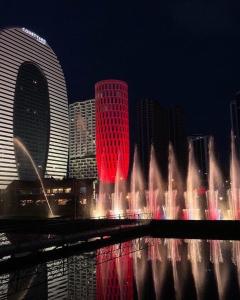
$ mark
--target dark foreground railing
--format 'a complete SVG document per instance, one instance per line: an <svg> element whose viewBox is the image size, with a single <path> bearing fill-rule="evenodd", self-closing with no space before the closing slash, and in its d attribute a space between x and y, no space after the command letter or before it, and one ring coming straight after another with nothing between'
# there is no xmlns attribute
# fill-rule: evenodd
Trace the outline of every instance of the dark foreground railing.
<svg viewBox="0 0 240 300"><path fill-rule="evenodd" d="M240 240L240 221L212 221L202 220L198 221L168 220L130 219L105 219L71 220L52 219L48 220L0 220L0 232L7 232L6 236L10 243L0 244L0 274L14 269L32 265L62 257L68 257L72 255L96 250L100 248L137 238L147 236L155 238L197 239L222 240Z"/></svg>

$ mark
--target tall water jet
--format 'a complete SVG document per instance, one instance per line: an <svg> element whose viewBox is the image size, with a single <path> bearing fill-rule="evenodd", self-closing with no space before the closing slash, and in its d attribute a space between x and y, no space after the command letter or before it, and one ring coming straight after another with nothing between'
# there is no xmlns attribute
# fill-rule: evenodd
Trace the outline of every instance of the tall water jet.
<svg viewBox="0 0 240 300"><path fill-rule="evenodd" d="M148 259L151 263L152 275L156 299L160 299L163 285L166 273L167 262L166 255L166 251L163 250L163 243L161 239L159 238L146 238L145 241L147 243L148 247Z"/></svg>
<svg viewBox="0 0 240 300"><path fill-rule="evenodd" d="M169 147L168 168L168 190L165 194L165 201L164 212L166 219L178 219L180 214L181 206L182 206L181 202L183 198L183 186L180 174L177 163L172 145L170 142Z"/></svg>
<svg viewBox="0 0 240 300"><path fill-rule="evenodd" d="M123 214L126 208L126 182L123 178L122 174L121 173L120 164L118 163L116 174L116 176L114 186L114 191L112 199L112 205L111 209L112 209L114 215L119 216L121 217Z"/></svg>
<svg viewBox="0 0 240 300"><path fill-rule="evenodd" d="M206 264L206 259L202 242L201 240L187 240L188 246L188 259L190 260L192 272L193 277L196 290L197 298L198 300L203 299L203 294L205 283L207 265Z"/></svg>
<svg viewBox="0 0 240 300"><path fill-rule="evenodd" d="M208 220L218 220L221 218L221 214L219 202L219 191L221 191L223 186L223 182L221 173L215 156L214 147L214 141L212 136L209 140L209 174L208 181L209 189L207 193L208 207L206 212L206 216ZM226 286L226 280L228 271L223 259L221 244L219 240L210 241L210 259L214 266L214 271L218 290L219 298L223 300Z"/></svg>
<svg viewBox="0 0 240 300"><path fill-rule="evenodd" d="M201 185L201 179L199 175L198 168L195 158L194 153L194 149L192 143L193 142L189 142L189 155L188 162L187 185L187 190L185 193L186 219L201 220L201 207L199 202L198 191ZM196 288L197 298L200 300L203 296L203 292L205 281L205 275L206 263L204 253L202 247L202 240L187 240L187 244L188 258L191 264L191 268L195 286Z"/></svg>
<svg viewBox="0 0 240 300"><path fill-rule="evenodd" d="M136 242L136 248L138 249L142 249L142 251L137 251L133 252L133 268L136 285L136 286L138 297L137 299L142 299L143 293L147 270L147 255L144 243L144 238L140 238L132 242Z"/></svg>
<svg viewBox="0 0 240 300"><path fill-rule="evenodd" d="M219 193L221 190L223 186L223 182L221 173L215 156L214 147L214 142L213 137L210 137L209 142L209 175L208 180L209 188L207 193L208 203L208 208L206 212L206 216L208 220L217 220L221 218L219 203Z"/></svg>
<svg viewBox="0 0 240 300"><path fill-rule="evenodd" d="M183 268L180 269L181 271L181 275L179 274L179 267L181 267L184 265L180 263L182 260L180 250L182 245L182 241L178 239L165 239L165 242L167 246L167 258L170 262L172 267L174 286L175 294L176 295L176 299L179 300L182 298L182 287L184 283L185 272L184 272Z"/></svg>
<svg viewBox="0 0 240 300"><path fill-rule="evenodd" d="M147 210L152 214L152 218L155 219L159 219L161 218L163 213L162 213L161 209L163 204L164 198L164 188L162 176L161 176L156 159L155 151L153 146L152 144L151 149L149 167L148 189L147 206Z"/></svg>
<svg viewBox="0 0 240 300"><path fill-rule="evenodd" d="M119 245L115 261L118 278L119 287L120 293L120 299L122 300L129 299L133 299L133 261L131 253L132 251L132 243L133 242L130 241L119 244Z"/></svg>
<svg viewBox="0 0 240 300"><path fill-rule="evenodd" d="M110 209L111 207L111 185L107 183L100 180L99 183L97 196L96 194L96 208L93 212L93 216L96 218L99 218L106 217L106 215ZM103 177L105 177L105 174L102 173L104 173L106 169L104 165L104 159L101 160L102 166L100 171Z"/></svg>
<svg viewBox="0 0 240 300"><path fill-rule="evenodd" d="M201 219L201 208L199 203L198 192L199 189L201 185L201 179L199 175L198 169L195 158L194 153L192 142L189 142L189 156L188 163L187 184L187 190L185 194L186 217L186 219L190 219L197 220Z"/></svg>
<svg viewBox="0 0 240 300"><path fill-rule="evenodd" d="M230 179L231 185L229 193L229 199L230 213L231 219L238 220L240 219L240 167L239 160L237 154L235 142L235 138L233 134L233 132L231 132L231 149L230 170Z"/></svg>
<svg viewBox="0 0 240 300"><path fill-rule="evenodd" d="M14 145L18 147L27 157L31 163L32 166L38 178L41 185L42 190L47 204L49 209L50 215L52 218L54 215L48 199L47 196L44 185L42 179L40 175L37 167L31 156L31 155L26 147L20 139L16 137L13 138Z"/></svg>
<svg viewBox="0 0 240 300"><path fill-rule="evenodd" d="M229 276L229 268L226 261L224 261L224 257L223 252L225 244L225 241L214 240L210 240L210 261L213 263L215 276L216 280L219 298L220 300L225 299L225 293Z"/></svg>
<svg viewBox="0 0 240 300"><path fill-rule="evenodd" d="M139 161L137 148L135 145L133 165L131 176L130 197L129 208L131 213L136 217L140 216L143 211L144 207L144 194L145 192L144 181Z"/></svg>

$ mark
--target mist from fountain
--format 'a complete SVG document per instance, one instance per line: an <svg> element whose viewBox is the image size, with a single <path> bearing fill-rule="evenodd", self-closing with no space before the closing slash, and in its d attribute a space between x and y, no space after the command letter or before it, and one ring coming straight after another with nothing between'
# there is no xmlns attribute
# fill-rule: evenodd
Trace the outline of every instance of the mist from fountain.
<svg viewBox="0 0 240 300"><path fill-rule="evenodd" d="M44 195L44 197L48 206L51 218L52 217L54 217L54 215L48 199L47 196L47 195L43 182L37 167L31 155L28 150L24 144L19 138L15 137L13 139L14 145L20 149L26 156L29 160L38 178L41 185L42 190Z"/></svg>

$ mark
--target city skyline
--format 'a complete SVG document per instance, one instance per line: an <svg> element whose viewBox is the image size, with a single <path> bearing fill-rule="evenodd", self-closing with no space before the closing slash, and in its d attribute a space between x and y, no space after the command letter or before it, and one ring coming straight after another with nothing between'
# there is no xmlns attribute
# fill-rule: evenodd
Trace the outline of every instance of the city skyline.
<svg viewBox="0 0 240 300"><path fill-rule="evenodd" d="M71 300L86 299L92 300L123 299L197 299L239 299L240 295L240 79L238 71L240 67L240 4L235 0L188 0L158 1L155 5L142 1L115 2L109 0L81 2L76 0L58 0L35 2L11 0L2 0L0 4L0 235L0 299L67 299Z"/></svg>
<svg viewBox="0 0 240 300"><path fill-rule="evenodd" d="M213 134L220 146L223 158L228 153L230 136L230 123L229 102L233 99L240 86L238 75L240 64L238 57L240 47L239 40L240 29L237 21L239 12L239 4L234 2L227 5L222 1L178 3L160 3L150 7L134 1L115 9L113 4L106 2L99 4L94 1L96 5L80 4L74 1L67 5L63 2L57 2L57 8L53 2L47 5L45 1L33 9L26 3L19 4L15 1L3 1L1 9L4 13L1 19L0 26L4 27L16 24L30 29L49 42L59 56L67 80L69 99L90 98L94 95L94 83L102 79L113 78L125 80L129 85L129 94L130 104L133 105L138 99L148 97L159 100L163 105L179 104L186 110L188 135L196 133L207 134ZM42 18L44 14L44 23Z"/></svg>

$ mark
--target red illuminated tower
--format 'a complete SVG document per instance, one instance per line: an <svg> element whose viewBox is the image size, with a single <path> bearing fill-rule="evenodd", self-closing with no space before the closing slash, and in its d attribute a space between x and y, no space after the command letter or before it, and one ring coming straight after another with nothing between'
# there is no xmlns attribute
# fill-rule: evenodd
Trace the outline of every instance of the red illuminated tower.
<svg viewBox="0 0 240 300"><path fill-rule="evenodd" d="M115 181L117 170L122 179L126 179L128 175L129 161L129 128L128 105L128 87L126 82L118 80L103 80L95 84L96 114L96 154L98 173L99 177L102 182L111 183Z"/></svg>

